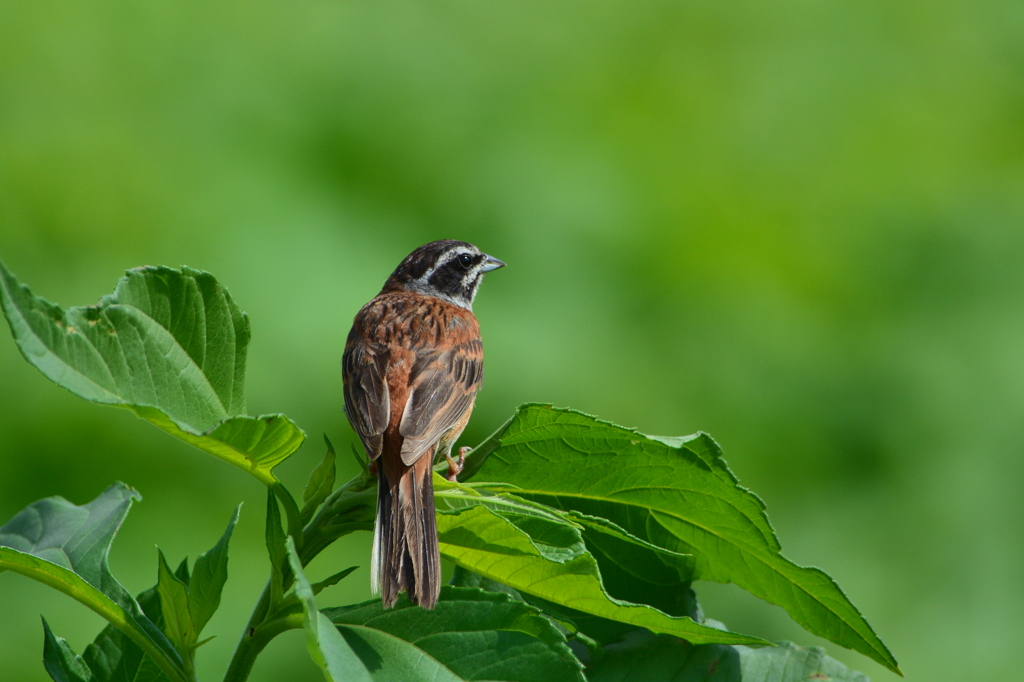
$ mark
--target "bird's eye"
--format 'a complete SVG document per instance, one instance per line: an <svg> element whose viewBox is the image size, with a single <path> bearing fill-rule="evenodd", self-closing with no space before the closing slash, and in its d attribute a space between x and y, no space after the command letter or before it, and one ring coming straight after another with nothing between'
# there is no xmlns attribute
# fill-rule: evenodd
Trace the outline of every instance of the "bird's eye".
<svg viewBox="0 0 1024 682"><path fill-rule="evenodd" d="M473 258L470 254L464 253L459 256L457 260L461 267L468 270L471 266L473 262Z"/></svg>

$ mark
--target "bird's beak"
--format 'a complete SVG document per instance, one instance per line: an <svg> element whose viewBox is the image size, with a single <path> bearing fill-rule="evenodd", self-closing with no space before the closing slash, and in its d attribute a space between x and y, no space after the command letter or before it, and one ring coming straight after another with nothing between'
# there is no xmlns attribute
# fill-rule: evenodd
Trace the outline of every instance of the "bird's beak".
<svg viewBox="0 0 1024 682"><path fill-rule="evenodd" d="M486 258L480 270L483 273L489 272L505 266L506 264L502 261L486 254Z"/></svg>

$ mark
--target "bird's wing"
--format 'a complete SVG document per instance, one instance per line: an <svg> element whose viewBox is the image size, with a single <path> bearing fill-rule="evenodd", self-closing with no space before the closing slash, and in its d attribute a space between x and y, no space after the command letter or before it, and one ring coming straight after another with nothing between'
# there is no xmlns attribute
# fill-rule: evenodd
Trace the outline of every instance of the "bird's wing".
<svg viewBox="0 0 1024 682"><path fill-rule="evenodd" d="M435 445L445 433L457 425L472 407L476 393L483 379L483 361L482 346L477 338L443 351L434 351L418 356L410 376L410 392L398 430L403 437L402 460L408 467Z"/></svg>
<svg viewBox="0 0 1024 682"><path fill-rule="evenodd" d="M344 396L345 410L350 422L360 438L371 461L381 455L384 432L388 426L391 410L390 396L386 378L389 355L385 348L359 341L353 331L348 338L342 361L344 380Z"/></svg>

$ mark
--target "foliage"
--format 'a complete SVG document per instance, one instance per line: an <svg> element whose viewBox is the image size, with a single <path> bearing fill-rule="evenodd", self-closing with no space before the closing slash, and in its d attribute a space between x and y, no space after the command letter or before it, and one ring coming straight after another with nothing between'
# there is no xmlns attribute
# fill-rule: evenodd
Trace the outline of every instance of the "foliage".
<svg viewBox="0 0 1024 682"><path fill-rule="evenodd" d="M698 579L732 582L769 602L784 606L803 627L899 672L896 660L829 576L785 560L758 497L740 487L708 435L659 439L572 411L528 403L469 456L466 474L481 481L455 485L435 476L441 553L458 567L453 586L445 587L437 610L426 612L405 602L386 612L377 601L320 611L315 595L351 572L349 568L313 586L305 577L304 566L339 536L372 527L374 479L365 472L335 491L335 457L333 447L311 474L301 508L272 472L304 439L302 431L283 415L246 416L243 397L248 320L213 276L190 269L148 268L132 269L98 305L65 311L35 296L0 264L0 302L22 354L48 378L92 402L121 406L185 441L248 472L268 487L266 536L271 577L241 637L225 681L245 680L262 648L283 631L305 628L309 652L328 680L615 680L644 671L645 679L797 680L820 674L855 679L819 651L778 646L704 620L690 583ZM156 587L133 598L113 577L106 564L110 546L137 493L118 483L84 507L54 497L34 503L0 529L0 566L51 585L93 609L111 623L80 658L44 624L44 664L54 680L194 680L199 636L217 608L227 575L227 547L238 516L237 508L222 538L190 568L185 560L174 571L159 552Z"/></svg>

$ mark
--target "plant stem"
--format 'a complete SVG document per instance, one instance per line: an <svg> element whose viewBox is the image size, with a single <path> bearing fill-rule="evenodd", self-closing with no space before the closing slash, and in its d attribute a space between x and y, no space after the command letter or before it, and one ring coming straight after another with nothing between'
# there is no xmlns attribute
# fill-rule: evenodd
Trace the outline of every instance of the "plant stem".
<svg viewBox="0 0 1024 682"><path fill-rule="evenodd" d="M266 618L270 600L271 585L268 581L247 624L237 645L224 678L224 682L244 682L248 677L257 656L262 649L266 646L266 642L257 648L254 639L256 629Z"/></svg>
<svg viewBox="0 0 1024 682"><path fill-rule="evenodd" d="M303 613L291 614L256 624L266 618L265 610L269 603L269 585L265 589L235 651L224 678L224 682L243 682L248 678L257 657L273 638L289 629L301 629L303 625Z"/></svg>
<svg viewBox="0 0 1024 682"><path fill-rule="evenodd" d="M305 528L301 528L299 511L293 497L279 482L269 486L284 506L289 528L288 532L299 546L301 563L304 567L320 552L340 537L356 530L372 530L376 497L374 477L362 473L331 494L313 519ZM256 657L274 637L288 630L303 627L302 614L289 614L268 620L271 600L271 583L268 581L241 636L224 677L224 682L245 682L252 670ZM290 569L283 572L286 582L283 588L286 592L290 585Z"/></svg>

